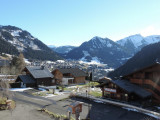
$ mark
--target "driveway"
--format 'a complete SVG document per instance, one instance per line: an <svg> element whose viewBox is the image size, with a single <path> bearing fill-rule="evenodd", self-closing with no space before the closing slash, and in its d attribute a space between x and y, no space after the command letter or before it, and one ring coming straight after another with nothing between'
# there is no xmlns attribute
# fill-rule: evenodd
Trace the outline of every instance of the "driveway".
<svg viewBox="0 0 160 120"><path fill-rule="evenodd" d="M68 104L69 106L72 102L79 101L84 102L82 108L83 110L81 114L81 119L83 119L90 115L91 120L155 120L155 119L143 114L137 112L129 111L120 107L118 107L108 104L102 104L91 101L84 100L79 98L65 99L63 99L69 96L69 94L65 94L48 98L38 97L32 96L24 92L14 92L14 94L13 98L16 102L16 108L12 111L7 110L3 111L0 111L0 120L54 120L54 119L49 117L47 114L39 112L37 109L46 107L49 111L59 114L63 114L65 115L67 114ZM88 114L88 103L90 106L90 114ZM73 117L75 116L73 115L72 115Z"/></svg>

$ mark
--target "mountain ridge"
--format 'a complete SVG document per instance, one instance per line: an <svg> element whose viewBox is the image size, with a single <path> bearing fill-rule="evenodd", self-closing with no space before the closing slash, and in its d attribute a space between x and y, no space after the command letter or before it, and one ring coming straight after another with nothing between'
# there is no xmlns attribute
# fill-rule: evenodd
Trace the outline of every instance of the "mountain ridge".
<svg viewBox="0 0 160 120"><path fill-rule="evenodd" d="M17 27L8 25L9 26L1 26L0 29L0 33L1 43L2 41L2 40L6 42L7 45L11 45L17 49L19 53L22 52L27 59L31 59L48 60L53 60L62 59L62 58L45 45L45 44L36 38L34 37L27 31ZM3 46L3 49L7 49L9 48L4 48ZM2 53L3 51L1 50L0 52Z"/></svg>

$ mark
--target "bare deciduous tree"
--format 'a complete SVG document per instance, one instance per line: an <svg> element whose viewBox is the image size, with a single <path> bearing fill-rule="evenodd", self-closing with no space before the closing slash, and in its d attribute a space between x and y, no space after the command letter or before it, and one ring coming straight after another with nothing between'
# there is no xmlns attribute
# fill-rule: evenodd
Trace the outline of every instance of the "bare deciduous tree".
<svg viewBox="0 0 160 120"><path fill-rule="evenodd" d="M3 80L4 79L0 79L0 97L12 98L10 97L12 96L9 90L10 88L10 86L8 82Z"/></svg>

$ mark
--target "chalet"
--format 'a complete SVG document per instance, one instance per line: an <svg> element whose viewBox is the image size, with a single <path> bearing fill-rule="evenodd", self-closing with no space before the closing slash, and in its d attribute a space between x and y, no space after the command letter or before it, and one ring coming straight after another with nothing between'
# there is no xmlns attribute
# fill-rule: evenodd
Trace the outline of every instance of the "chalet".
<svg viewBox="0 0 160 120"><path fill-rule="evenodd" d="M134 98L133 100L141 100L145 99L146 100L151 98L153 103L160 103L160 63L156 63L152 65L151 65L133 72L129 74L122 77L121 80L107 80L99 85L101 88L103 92L103 96L108 97L115 97L115 93L118 100L119 99L122 97L117 97L120 93L120 96L128 96L127 100L128 99L130 99Z"/></svg>
<svg viewBox="0 0 160 120"><path fill-rule="evenodd" d="M97 86L101 88L102 92L102 96L108 98L116 99L124 101L134 101L143 102L144 100L148 101L146 100L150 101L151 99L152 94L146 90L138 86L133 84L126 80L114 80L104 79L105 81L99 85Z"/></svg>
<svg viewBox="0 0 160 120"><path fill-rule="evenodd" d="M132 83L137 85L145 89L153 94L154 101L160 103L160 63L156 63L154 64L149 66L138 70L133 72L129 74L124 76L123 78L128 80Z"/></svg>
<svg viewBox="0 0 160 120"><path fill-rule="evenodd" d="M38 85L49 86L55 85L54 77L52 73L51 75L51 73L46 67L42 66L27 66L27 68L26 66L22 72L26 74L24 75L17 76L19 77L17 78L16 82L20 82L21 83L21 87L31 87L35 86L37 87Z"/></svg>
<svg viewBox="0 0 160 120"><path fill-rule="evenodd" d="M59 68L61 69L56 69L51 73L54 75L56 83L59 84L62 82L62 84L66 85L73 84L85 83L85 79L87 75L85 72L77 68Z"/></svg>

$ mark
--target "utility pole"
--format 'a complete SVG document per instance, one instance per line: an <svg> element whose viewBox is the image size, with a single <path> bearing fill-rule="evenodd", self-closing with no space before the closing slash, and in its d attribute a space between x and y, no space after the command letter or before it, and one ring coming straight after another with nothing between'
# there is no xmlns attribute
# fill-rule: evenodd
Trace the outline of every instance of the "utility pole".
<svg viewBox="0 0 160 120"><path fill-rule="evenodd" d="M88 96L89 102L90 100L90 94L89 96L90 92L90 83L92 80L92 73L91 71L89 78L89 83ZM88 102L88 119L90 119L90 104Z"/></svg>

